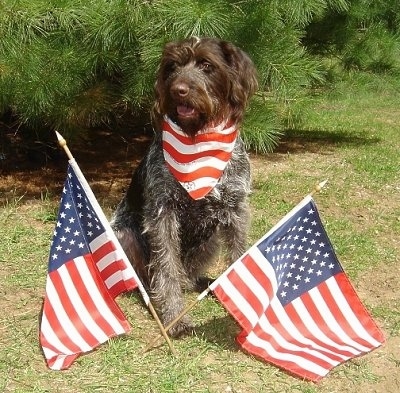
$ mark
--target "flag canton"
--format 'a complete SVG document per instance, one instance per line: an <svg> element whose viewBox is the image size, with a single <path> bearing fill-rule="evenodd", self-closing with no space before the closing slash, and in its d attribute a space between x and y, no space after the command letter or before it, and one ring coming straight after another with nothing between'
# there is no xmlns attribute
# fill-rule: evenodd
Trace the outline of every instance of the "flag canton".
<svg viewBox="0 0 400 393"><path fill-rule="evenodd" d="M75 258L90 253L89 246L90 242L98 237L105 230L88 199L84 190L71 166L69 165L66 180L64 186L59 209L58 218L56 223L51 246L49 260L49 272L59 268L63 264Z"/></svg>
<svg viewBox="0 0 400 393"><path fill-rule="evenodd" d="M335 254L321 221L315 205L312 200L291 217L275 232L260 243L258 247L264 256L273 267L277 282L277 295L283 306L287 304L324 281L342 271L342 268Z"/></svg>

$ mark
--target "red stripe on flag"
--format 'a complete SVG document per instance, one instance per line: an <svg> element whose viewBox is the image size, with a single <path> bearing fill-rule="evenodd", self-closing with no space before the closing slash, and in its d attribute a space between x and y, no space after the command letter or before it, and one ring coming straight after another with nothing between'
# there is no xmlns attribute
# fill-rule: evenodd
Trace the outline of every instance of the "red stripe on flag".
<svg viewBox="0 0 400 393"><path fill-rule="evenodd" d="M63 325L58 318L52 305L46 295L43 309L43 313L46 317L51 329L57 337L61 343L73 353L79 353L83 350L73 341L65 330ZM60 353L60 349L52 347L47 342L46 336L43 336L49 348L54 348L54 352ZM53 282L53 278L52 277L54 272L52 272L48 278Z"/></svg>
<svg viewBox="0 0 400 393"><path fill-rule="evenodd" d="M336 343L341 343L342 341L326 322L322 316L317 306L314 302L308 291L301 296L301 299L305 307L308 311L316 324L327 337Z"/></svg>
<svg viewBox="0 0 400 393"><path fill-rule="evenodd" d="M54 345L49 342L47 337L44 333L43 330L41 330L39 335L40 339L40 342L43 348L49 349L51 351L55 353L59 353L60 352L59 348L55 347ZM47 320L49 315L50 317L50 313L47 312L45 313L43 308L42 315L44 315ZM48 301L47 297L45 301L48 302ZM46 307L49 308L49 306ZM48 333L47 330L46 333ZM50 310L45 310L48 311Z"/></svg>
<svg viewBox="0 0 400 393"><path fill-rule="evenodd" d="M222 286L218 285L213 291L215 295L221 302L227 310L232 315L242 328L246 330L246 331L251 330L252 326L247 318L243 313L240 308L234 300L234 299L229 296L225 291Z"/></svg>
<svg viewBox="0 0 400 393"><path fill-rule="evenodd" d="M111 337L117 334L108 321L103 316L97 307L88 289L88 282L83 282L80 276L75 264L68 265L69 269L68 270L73 272L79 279L79 281L73 280L76 286L80 296L90 314L100 329L109 337ZM90 254L84 257L95 284L113 315L120 323L123 327L125 331L129 331L129 326L121 310L108 291L101 278Z"/></svg>
<svg viewBox="0 0 400 393"><path fill-rule="evenodd" d="M246 254L242 259L243 264L244 264L254 277L258 281L260 285L267 293L270 301L274 296L274 290L271 281L265 272L260 267L255 261L250 254ZM261 260L261 263L266 263L264 264L270 263L265 260Z"/></svg>
<svg viewBox="0 0 400 393"><path fill-rule="evenodd" d="M250 343L247 339L247 335L243 330L236 338L236 340L240 346L250 353L276 366L281 368L286 371L294 375L299 377L308 379L315 382L319 381L324 376L303 368L293 361L287 360L283 360L271 357L264 349ZM333 367L330 364L329 368Z"/></svg>
<svg viewBox="0 0 400 393"><path fill-rule="evenodd" d="M214 291L215 296L224 304L224 306L228 312L232 314L232 315L240 326L243 328L247 328L248 331L249 327L249 322L242 312L239 310L236 304L225 292L220 286L217 286L215 290Z"/></svg>
<svg viewBox="0 0 400 393"><path fill-rule="evenodd" d="M114 243L111 241L107 241L94 251L92 250L93 259L97 266L99 267L97 264L100 260L115 252L116 249ZM112 275L116 272L121 270L120 262L115 260L111 260L106 267L99 269L100 275L104 282ZM111 256L114 257L114 255Z"/></svg>
<svg viewBox="0 0 400 393"><path fill-rule="evenodd" d="M125 280L120 280L115 283L115 284L108 288L108 291L113 298L114 298L119 295L119 294L128 290L132 290L132 289L137 287L137 285L136 281L132 278L133 279Z"/></svg>
<svg viewBox="0 0 400 393"><path fill-rule="evenodd" d="M94 251L92 249L92 255L103 281L107 280L112 276L116 274L118 280L113 286L109 288L109 291L113 298L114 298L121 293L126 291L135 289L137 285L136 281L132 278L124 279L123 272L126 270L127 266L126 262L122 259L120 259L121 255L118 253L113 241L109 240ZM98 262L107 257L110 259L107 266L100 268Z"/></svg>
<svg viewBox="0 0 400 393"><path fill-rule="evenodd" d="M122 281L123 283L122 276L122 270L123 270L125 266L121 260L114 260L101 270L99 272L104 282L116 273L118 273L120 277L120 281ZM97 263L96 259L95 262Z"/></svg>
<svg viewBox="0 0 400 393"><path fill-rule="evenodd" d="M294 355L313 363L327 370L332 369L333 364L324 360L319 357L314 355L309 352L305 351L300 346L296 349L291 349L284 347L278 343L274 336L268 333L257 324L253 332L259 339L264 341L270 345L279 355L280 357L284 357L287 355ZM289 360L283 360L273 356L261 347L255 346L247 340L243 344L243 346L246 350L248 345L252 347L258 356L279 366L297 373L302 376L305 369ZM340 361L335 362L337 365Z"/></svg>
<svg viewBox="0 0 400 393"><path fill-rule="evenodd" d="M353 357L354 353L344 349L340 349L336 346L332 346L332 345L322 340L315 336L304 323L304 322L293 305L294 304L289 303L289 304L285 306L285 310L288 316L292 321L296 327L303 336L308 338L315 342L316 344L325 348L328 350L338 354L339 356L343 356L347 358ZM331 340L335 342L335 340Z"/></svg>
<svg viewBox="0 0 400 393"><path fill-rule="evenodd" d="M340 362L344 360L344 357L337 354L337 348L327 345L320 340L315 337L308 331L308 334L304 334L304 329L303 332L303 337L307 339L308 343L302 342L296 339L286 328L281 322L278 316L275 312L271 306L266 311L265 315L268 321L277 331L280 336L286 341L301 348L305 348L312 349L317 351L336 362ZM298 328L300 332L299 325L302 325L302 321L297 321L294 325Z"/></svg>
<svg viewBox="0 0 400 393"><path fill-rule="evenodd" d="M60 354L62 355L57 355L49 359L46 359L47 364L49 368L53 369L60 370L68 369L74 361L78 358L79 354L65 355ZM62 362L60 362L60 359L62 359Z"/></svg>
<svg viewBox="0 0 400 393"><path fill-rule="evenodd" d="M78 314L71 300L71 294L68 294L61 276L58 270L51 273L52 281L56 289L65 311L72 323L83 339L88 345L93 348L99 344L99 342L87 328ZM85 284L83 283L79 273L76 269L75 261L70 261L65 264L65 266L70 275L76 290L83 303L87 307L86 299L82 296L85 289ZM90 315L92 310L88 309Z"/></svg>
<svg viewBox="0 0 400 393"><path fill-rule="evenodd" d="M276 351L282 355L286 354L290 354L295 355L319 365L324 368L329 369L332 367L332 363L327 362L327 361L304 350L307 347L296 345L295 341L291 336L286 343L291 344L297 347L296 349L290 349L280 344L273 335L264 330L258 323L253 330L253 333L257 336L262 340L268 342ZM267 353L266 353L269 359L276 361L278 360ZM335 360L335 363L339 363L342 359L338 360ZM286 361L280 361L282 365Z"/></svg>
<svg viewBox="0 0 400 393"><path fill-rule="evenodd" d="M371 343L360 337L361 332L357 333L349 322L348 316L344 315L341 309L332 295L332 294L326 284L326 282L322 282L318 288L320 292L331 312L340 326L346 334L348 336L354 341L367 348L371 348L375 347L371 345ZM358 310L357 314L355 314L358 318L361 310ZM359 302L358 298L357 300L358 304Z"/></svg>
<svg viewBox="0 0 400 393"><path fill-rule="evenodd" d="M93 258L96 263L104 257L116 250L114 243L110 240L109 240L103 244L98 248L95 250L91 250L92 252Z"/></svg>
<svg viewBox="0 0 400 393"><path fill-rule="evenodd" d="M257 315L259 318L263 314L264 308L263 304L259 299L254 293L252 289L248 287L248 286L242 279L238 273L233 269L228 275L229 279L236 288L240 288L240 292L243 297L249 304ZM249 326L250 330L253 326Z"/></svg>
<svg viewBox="0 0 400 393"><path fill-rule="evenodd" d="M361 323L371 336L378 342L383 343L385 340L383 333L379 328L372 318L368 311L361 302L358 296L348 278L344 273L336 275L336 281L340 289L347 301L349 306L357 317Z"/></svg>
<svg viewBox="0 0 400 393"><path fill-rule="evenodd" d="M223 282L229 282L247 301L257 315L261 316L265 310L266 304L274 297L273 286L266 274L249 254L247 254L242 257L242 262L249 272L260 285L268 294L268 299L265 299L261 302L257 294L241 279L240 274L234 268L226 275L218 286L213 290L218 298L235 318L245 331L250 331L253 326L241 310L240 305L235 304L238 299L233 299L225 293L223 286Z"/></svg>
<svg viewBox="0 0 400 393"><path fill-rule="evenodd" d="M117 281L115 284L108 288L108 290L111 296L114 298L119 294L125 291L126 287L125 288L125 283L122 281Z"/></svg>

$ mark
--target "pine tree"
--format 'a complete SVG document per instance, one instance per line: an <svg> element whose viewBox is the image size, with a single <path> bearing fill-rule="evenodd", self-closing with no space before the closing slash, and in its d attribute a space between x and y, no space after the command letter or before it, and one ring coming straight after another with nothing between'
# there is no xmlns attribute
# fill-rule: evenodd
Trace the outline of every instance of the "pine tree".
<svg viewBox="0 0 400 393"><path fill-rule="evenodd" d="M304 43L312 52L328 56L333 56L338 59L340 64L346 69L379 73L388 73L400 74L400 2L396 0L350 0L348 10L332 10L319 18L315 19L306 29L307 33Z"/></svg>
<svg viewBox="0 0 400 393"><path fill-rule="evenodd" d="M304 38L308 27L316 21L325 21L327 15L347 15L349 1L345 0L251 0L247 1L211 0L50 0L4 0L0 6L0 115L11 114L19 123L30 129L53 129L78 131L85 127L115 123L124 119L126 115L147 113L152 102L154 78L162 47L167 41L192 36L215 36L232 41L247 51L254 60L259 71L260 90L252 102L243 128L245 140L249 147L262 152L271 150L278 140L280 132L290 119L296 119L296 106L306 95L315 82L323 82L324 71L320 58L309 51L317 40L308 35L308 42ZM390 14L386 19L398 27L397 14ZM376 9L376 18L380 17Z"/></svg>

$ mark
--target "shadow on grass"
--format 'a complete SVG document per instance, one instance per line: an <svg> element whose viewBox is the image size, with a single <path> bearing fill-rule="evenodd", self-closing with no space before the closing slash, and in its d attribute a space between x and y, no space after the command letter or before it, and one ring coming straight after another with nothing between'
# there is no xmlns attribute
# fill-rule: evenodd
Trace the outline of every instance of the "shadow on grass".
<svg viewBox="0 0 400 393"><path fill-rule="evenodd" d="M205 340L210 343L231 351L239 351L240 349L235 340L236 337L240 331L240 328L231 316L228 315L223 317L215 317L202 324L195 327L195 332L197 336L201 337Z"/></svg>
<svg viewBox="0 0 400 393"><path fill-rule="evenodd" d="M294 154L299 154L309 152L323 154L328 154L335 148L343 146L362 146L376 144L380 142L382 138L359 135L355 135L344 130L332 131L321 130L317 129L312 130L290 129L285 131L278 145L274 151L275 153Z"/></svg>

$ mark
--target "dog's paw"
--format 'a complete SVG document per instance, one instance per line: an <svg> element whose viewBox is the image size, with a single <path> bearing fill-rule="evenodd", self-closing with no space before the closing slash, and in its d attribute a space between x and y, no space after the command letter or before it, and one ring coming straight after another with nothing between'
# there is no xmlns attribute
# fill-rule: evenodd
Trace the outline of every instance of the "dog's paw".
<svg viewBox="0 0 400 393"><path fill-rule="evenodd" d="M200 293L207 289L211 283L215 280L209 277L208 277L205 276L197 278L197 279L195 283L195 290Z"/></svg>
<svg viewBox="0 0 400 393"><path fill-rule="evenodd" d="M188 316L184 316L181 320L177 322L174 326L169 329L168 332L171 337L177 338L189 335L192 335L194 332L194 325L191 320Z"/></svg>

